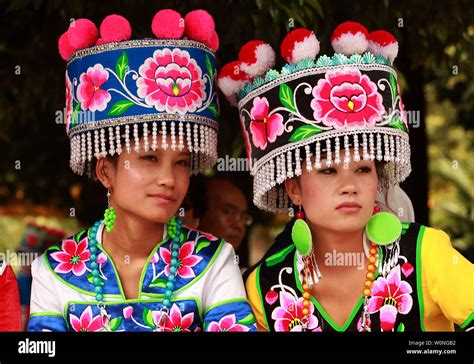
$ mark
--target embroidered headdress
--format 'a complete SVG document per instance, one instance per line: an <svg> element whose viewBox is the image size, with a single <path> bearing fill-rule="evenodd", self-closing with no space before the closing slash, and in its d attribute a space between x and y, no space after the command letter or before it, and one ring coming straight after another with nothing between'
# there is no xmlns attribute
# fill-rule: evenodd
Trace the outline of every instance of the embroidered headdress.
<svg viewBox="0 0 474 364"><path fill-rule="evenodd" d="M353 160L384 160L385 184L397 184L404 180L411 171L407 121L393 64L398 52L398 43L390 33L381 30L370 33L360 23L346 22L336 28L330 41L336 53L331 57L323 55L316 58L319 51L319 42L313 32L305 29L296 29L289 33L281 44L281 54L287 63L280 71L273 69L276 55L269 45L261 41L252 41L243 46L239 54L239 60L223 66L218 78L219 87L231 103L238 106L247 152L254 178L254 202L258 208L272 212L286 212L290 204L284 185L286 179L301 175L302 161L306 161L307 170L322 168L321 153L325 154L327 165L351 162L350 148L354 147Z"/></svg>
<svg viewBox="0 0 474 364"><path fill-rule="evenodd" d="M66 130L70 139L71 149L70 165L73 171L81 175L85 172L92 176L91 166L93 158L100 158L128 151L155 150L159 142L163 148L183 149L188 148L192 155L191 172L196 173L215 164L217 157L218 106L215 88L215 55L219 42L212 17L203 10L192 11L183 18L173 10L161 10L153 17L152 32L158 39L144 39L130 40L132 31L129 22L120 15L108 15L100 25L100 31L89 19L76 19L59 39L59 51L63 59L67 60L66 82Z"/></svg>

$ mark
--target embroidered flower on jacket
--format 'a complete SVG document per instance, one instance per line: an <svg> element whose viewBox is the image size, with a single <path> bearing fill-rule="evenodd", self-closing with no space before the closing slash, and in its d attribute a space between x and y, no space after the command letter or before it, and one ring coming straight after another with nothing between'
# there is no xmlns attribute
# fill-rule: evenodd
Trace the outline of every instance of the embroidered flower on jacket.
<svg viewBox="0 0 474 364"><path fill-rule="evenodd" d="M75 276L81 276L87 271L86 267L85 262L89 260L90 254L89 250L87 248L88 242L87 238L83 238L78 245L74 240L70 239L63 240L62 245L62 250L60 251L51 253L51 257L56 261L60 263L53 270L58 273L64 274L68 273L72 271Z"/></svg>
<svg viewBox="0 0 474 364"><path fill-rule="evenodd" d="M253 106L251 109L250 114L252 119L250 123L250 131L252 135L252 139L254 146L263 150L267 147L267 142L275 142L277 136L282 135L284 131L283 118L279 113L275 113L269 116L269 104L267 98L254 97L253 102Z"/></svg>
<svg viewBox="0 0 474 364"><path fill-rule="evenodd" d="M184 278L194 278L195 274L192 268L204 258L199 256L192 254L194 250L195 246L195 241L188 241L182 245L179 249L179 254L177 258L178 263L177 268L177 276ZM172 265L171 260L173 259L171 255L170 250L164 247L160 247L160 255L166 265L165 268L165 273L167 276L170 275L170 269Z"/></svg>
<svg viewBox="0 0 474 364"><path fill-rule="evenodd" d="M287 292L283 291L279 292L280 306L274 309L271 316L275 323L274 325L275 331L282 332L299 331L303 331L302 321L304 317L303 312L303 297L301 297L296 300L294 296ZM310 301L308 308L309 309L308 320L306 328L313 331L321 331L321 329L318 325L318 321L317 317L313 315L314 311L314 304Z"/></svg>
<svg viewBox="0 0 474 364"><path fill-rule="evenodd" d="M332 126L336 129L341 129L368 126L374 126L376 122L380 120L382 115L385 111L382 101L384 100L377 90L377 85L366 75L362 75L360 71L356 68L350 67L328 71L325 75L325 78L319 80L312 92L313 98L310 105L314 112L314 119L323 121L323 125Z"/></svg>
<svg viewBox="0 0 474 364"><path fill-rule="evenodd" d="M212 332L246 332L251 330L246 326L236 323L236 318L235 314L230 314L221 318L218 322L214 321L209 324L207 331Z"/></svg>
<svg viewBox="0 0 474 364"><path fill-rule="evenodd" d="M81 103L82 110L97 111L104 111L108 103L111 99L111 94L106 90L100 88L109 78L109 72L103 68L102 64L97 64L93 67L89 67L86 72L81 74L80 79L80 83L77 89L77 95L78 99Z"/></svg>
<svg viewBox="0 0 474 364"><path fill-rule="evenodd" d="M166 317L165 324L162 331L169 332L191 332L190 328L193 322L195 313L191 312L183 316L177 304L173 304L171 309L169 313ZM160 324L161 312L159 311L153 311L153 321L158 328Z"/></svg>
<svg viewBox="0 0 474 364"><path fill-rule="evenodd" d="M101 319L100 315L93 317L91 306L88 306L83 312L79 318L71 313L70 316L70 323L72 328L77 332L94 332L101 331L102 327Z"/></svg>

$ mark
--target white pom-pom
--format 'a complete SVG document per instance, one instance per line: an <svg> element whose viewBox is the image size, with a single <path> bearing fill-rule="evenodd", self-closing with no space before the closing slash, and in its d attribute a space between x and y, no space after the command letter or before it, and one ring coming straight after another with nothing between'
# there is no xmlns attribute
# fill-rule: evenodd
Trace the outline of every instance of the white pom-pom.
<svg viewBox="0 0 474 364"><path fill-rule="evenodd" d="M312 31L302 28L298 28L287 34L281 45L281 53L284 59L289 63L294 65L304 59L314 59L319 52L320 48L320 44L315 35Z"/></svg>
<svg viewBox="0 0 474 364"><path fill-rule="evenodd" d="M242 47L241 51L239 53L239 59L241 62L241 69L251 77L255 77L260 76L264 74L274 66L275 62L275 53L270 45L261 41L251 41Z"/></svg>
<svg viewBox="0 0 474 364"><path fill-rule="evenodd" d="M368 50L373 54L376 55L380 54L391 61L393 63L398 54L399 47L396 39L393 35L388 32L382 30L378 30L370 33L368 38L369 42Z"/></svg>
<svg viewBox="0 0 474 364"><path fill-rule="evenodd" d="M362 54L367 51L368 47L368 32L366 28L362 25L358 23L354 22L346 22L339 25L335 30L331 38L331 43L333 48L336 53L340 53L349 56L355 54Z"/></svg>

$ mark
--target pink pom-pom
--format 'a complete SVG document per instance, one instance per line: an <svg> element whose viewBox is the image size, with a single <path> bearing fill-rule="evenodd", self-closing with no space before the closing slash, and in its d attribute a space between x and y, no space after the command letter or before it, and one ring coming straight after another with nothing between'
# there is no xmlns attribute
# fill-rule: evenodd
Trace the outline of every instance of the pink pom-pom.
<svg viewBox="0 0 474 364"><path fill-rule="evenodd" d="M186 15L184 19L185 23L185 33L187 37L196 41L204 43L209 46L215 30L215 25L214 21L212 17L207 11L203 10L196 10L190 12Z"/></svg>
<svg viewBox="0 0 474 364"><path fill-rule="evenodd" d="M223 66L218 76L218 86L227 99L233 106L237 106L237 101L236 96L239 91L244 87L244 83L248 81L248 76L241 68L241 61L233 61Z"/></svg>
<svg viewBox="0 0 474 364"><path fill-rule="evenodd" d="M104 18L100 26L100 34L101 38L105 43L112 42L117 42L129 40L131 38L132 30L130 24L127 19L119 15L114 14L108 16Z"/></svg>
<svg viewBox="0 0 474 364"><path fill-rule="evenodd" d="M216 31L214 31L213 35L209 43L210 44L205 44L207 45L216 53L219 48L219 39L218 35Z"/></svg>
<svg viewBox="0 0 474 364"><path fill-rule="evenodd" d="M100 45L107 43L106 41L105 41L101 38L99 38L96 43L95 45L97 46Z"/></svg>
<svg viewBox="0 0 474 364"><path fill-rule="evenodd" d="M99 31L95 24L91 21L87 19L77 19L71 24L67 33L70 46L76 51L82 49L89 47L95 44L99 36Z"/></svg>
<svg viewBox="0 0 474 364"><path fill-rule="evenodd" d="M70 46L68 38L67 31L61 35L58 41L58 49L61 56L64 60L68 60L70 56L74 53L74 49Z"/></svg>
<svg viewBox="0 0 474 364"><path fill-rule="evenodd" d="M361 54L367 51L368 45L368 32L366 28L361 24L356 22L352 22L348 21L341 24L335 29L333 34L331 38L331 43L333 48L336 53L340 53L349 56L355 54Z"/></svg>
<svg viewBox="0 0 474 364"><path fill-rule="evenodd" d="M184 20L180 14L174 10L170 9L164 9L166 10L161 10L156 13L152 21L152 31L155 36L160 39L179 39L183 36L185 28L185 24Z"/></svg>
<svg viewBox="0 0 474 364"><path fill-rule="evenodd" d="M370 33L368 37L369 44L368 45L368 49L372 54L376 55L380 54L391 61L393 63L398 54L399 47L396 38L390 33L386 31L382 30L378 30Z"/></svg>
<svg viewBox="0 0 474 364"><path fill-rule="evenodd" d="M242 47L239 53L239 59L241 62L241 69L245 72L252 77L261 76L275 65L275 53L271 46L263 41L255 40L247 43Z"/></svg>
<svg viewBox="0 0 474 364"><path fill-rule="evenodd" d="M281 45L281 55L287 62L294 65L304 59L314 59L319 52L320 48L320 45L313 31L308 30L303 28L299 28L292 31L285 37Z"/></svg>

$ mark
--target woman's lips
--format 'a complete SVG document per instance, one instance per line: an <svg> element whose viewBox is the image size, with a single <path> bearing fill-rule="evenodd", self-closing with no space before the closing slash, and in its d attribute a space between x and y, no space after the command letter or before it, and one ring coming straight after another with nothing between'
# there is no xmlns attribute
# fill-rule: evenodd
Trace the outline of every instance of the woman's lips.
<svg viewBox="0 0 474 364"><path fill-rule="evenodd" d="M153 195L148 195L152 198L157 202L161 204L173 204L176 200L173 196L161 194L155 194Z"/></svg>
<svg viewBox="0 0 474 364"><path fill-rule="evenodd" d="M346 202L339 204L336 208L336 210L343 212L359 212L362 207L361 205L355 202Z"/></svg>

